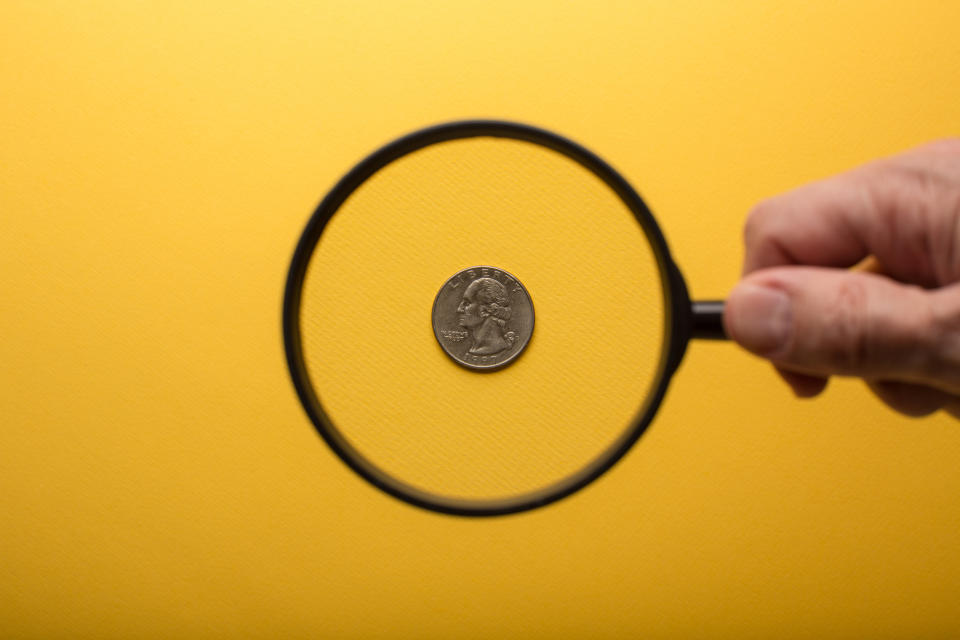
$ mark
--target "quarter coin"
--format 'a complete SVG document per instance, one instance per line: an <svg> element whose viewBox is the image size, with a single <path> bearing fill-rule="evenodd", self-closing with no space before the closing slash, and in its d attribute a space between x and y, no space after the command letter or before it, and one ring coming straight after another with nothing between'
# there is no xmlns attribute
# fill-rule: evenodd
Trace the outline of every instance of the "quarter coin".
<svg viewBox="0 0 960 640"><path fill-rule="evenodd" d="M500 369L514 362L530 341L534 326L534 310L530 295L518 279L504 270L490 266L476 266L459 271L447 280L440 289L435 299L432 312L432 322L435 335L444 352L457 363L472 370L485 371Z"/></svg>

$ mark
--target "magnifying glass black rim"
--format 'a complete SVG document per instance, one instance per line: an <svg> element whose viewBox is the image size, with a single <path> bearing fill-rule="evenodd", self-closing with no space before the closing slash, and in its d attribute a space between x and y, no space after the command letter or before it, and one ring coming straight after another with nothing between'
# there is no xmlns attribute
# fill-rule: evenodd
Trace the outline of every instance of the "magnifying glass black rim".
<svg viewBox="0 0 960 640"><path fill-rule="evenodd" d="M663 235L650 211L637 193L618 172L596 155L578 144L551 132L533 126L500 120L464 120L433 126L416 131L387 144L364 159L345 175L321 202L306 225L293 255L286 284L282 319L286 356L293 383L303 406L318 432L332 450L353 470L376 487L407 503L436 512L465 516L492 516L521 512L546 505L578 491L605 473L626 453L646 429L662 401L672 373L690 337L682 328L690 302ZM664 298L664 339L655 384L628 429L614 442L584 467L549 486L513 497L488 499L471 499L433 494L393 478L369 461L347 441L327 414L310 382L303 355L299 320L302 288L310 259L326 225L344 202L363 182L394 160L428 146L442 142L477 137L505 138L533 143L560 153L592 172L611 188L631 211L651 244L659 268Z"/></svg>

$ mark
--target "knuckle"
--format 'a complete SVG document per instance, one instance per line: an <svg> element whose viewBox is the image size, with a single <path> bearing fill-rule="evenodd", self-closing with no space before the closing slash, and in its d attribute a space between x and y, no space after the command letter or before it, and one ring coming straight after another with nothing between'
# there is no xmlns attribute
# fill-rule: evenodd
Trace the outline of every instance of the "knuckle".
<svg viewBox="0 0 960 640"><path fill-rule="evenodd" d="M855 373L861 371L870 361L873 355L871 345L867 308L868 295L866 286L858 279L851 278L840 283L827 309L822 338L825 358L840 373Z"/></svg>
<svg viewBox="0 0 960 640"><path fill-rule="evenodd" d="M898 250L909 259L910 270L902 275L902 279L929 287L942 286L957 280L960 275L960 252L957 247L960 240L960 161L952 172L938 163L901 160L888 165L884 176L891 196L887 210L882 212L892 233L896 235Z"/></svg>
<svg viewBox="0 0 960 640"><path fill-rule="evenodd" d="M960 393L960 292L954 287L938 292L929 314L931 317L930 324L932 328L927 332L931 347L927 350L923 368L930 377L948 384L954 393Z"/></svg>
<svg viewBox="0 0 960 640"><path fill-rule="evenodd" d="M774 199L769 198L759 202L749 211L744 228L744 239L748 247L755 245L762 241L765 237L769 236L772 225L772 220L777 209Z"/></svg>

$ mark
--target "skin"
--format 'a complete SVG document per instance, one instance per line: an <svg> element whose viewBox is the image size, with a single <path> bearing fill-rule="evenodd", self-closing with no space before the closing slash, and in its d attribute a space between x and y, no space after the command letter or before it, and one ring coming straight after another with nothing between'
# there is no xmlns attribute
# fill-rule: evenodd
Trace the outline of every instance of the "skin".
<svg viewBox="0 0 960 640"><path fill-rule="evenodd" d="M742 279L728 298L724 320L728 334L744 348L771 361L798 397L814 397L822 391L831 375L860 376L883 402L905 415L922 416L943 409L960 418L960 138L929 144L763 201L751 211L745 229L745 257Z"/></svg>

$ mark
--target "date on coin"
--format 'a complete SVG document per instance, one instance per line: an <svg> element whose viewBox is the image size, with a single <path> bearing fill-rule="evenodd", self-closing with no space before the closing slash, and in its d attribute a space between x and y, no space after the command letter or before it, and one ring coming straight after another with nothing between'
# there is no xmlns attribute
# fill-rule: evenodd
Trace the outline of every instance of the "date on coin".
<svg viewBox="0 0 960 640"><path fill-rule="evenodd" d="M534 327L534 311L530 295L517 278L502 269L489 266L476 266L459 271L445 282L435 298L432 313L433 330L442 349L458 364L473 370L490 371L502 368L515 361L529 343Z"/></svg>

